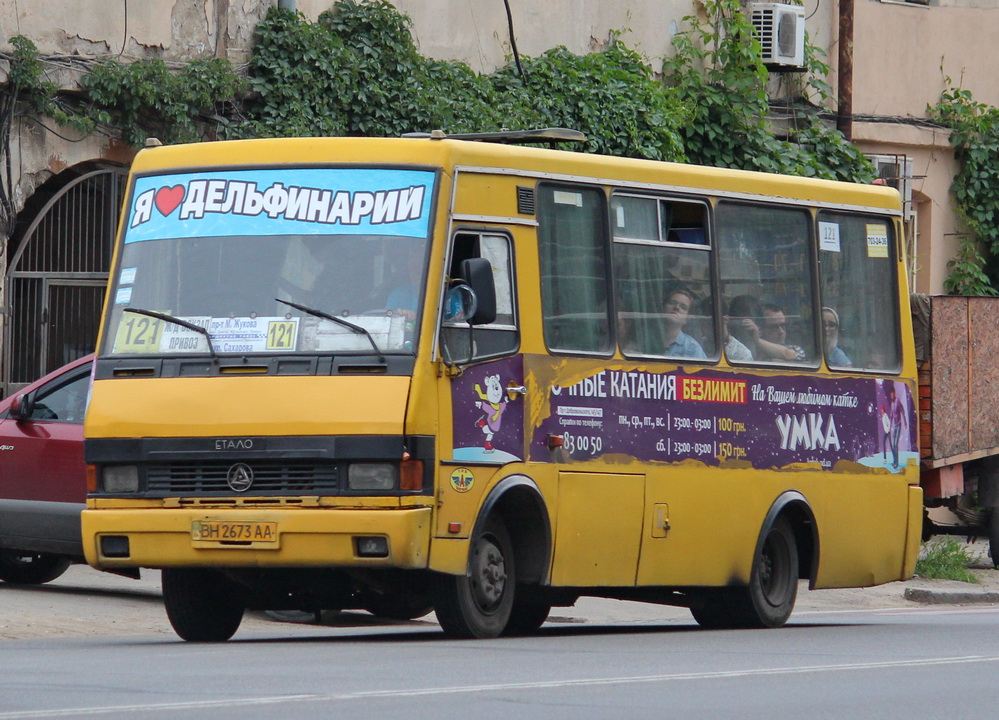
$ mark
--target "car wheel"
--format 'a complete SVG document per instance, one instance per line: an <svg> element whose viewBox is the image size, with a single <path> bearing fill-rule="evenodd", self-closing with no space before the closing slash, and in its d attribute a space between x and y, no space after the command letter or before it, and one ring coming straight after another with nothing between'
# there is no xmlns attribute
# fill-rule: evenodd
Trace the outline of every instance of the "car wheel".
<svg viewBox="0 0 999 720"><path fill-rule="evenodd" d="M41 584L54 580L63 574L72 563L70 559L60 556L47 554L29 553L7 549L0 549L0 579L9 583L31 585Z"/></svg>

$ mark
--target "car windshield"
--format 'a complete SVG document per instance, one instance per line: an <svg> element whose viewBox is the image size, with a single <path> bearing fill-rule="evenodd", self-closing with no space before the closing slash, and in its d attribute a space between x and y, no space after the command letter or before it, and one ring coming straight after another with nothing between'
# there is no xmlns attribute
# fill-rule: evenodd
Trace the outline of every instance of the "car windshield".
<svg viewBox="0 0 999 720"><path fill-rule="evenodd" d="M136 182L129 223L121 249L104 354L131 354L339 352L412 353L426 275L430 205L434 176L431 172L343 169L283 170L144 177Z"/></svg>

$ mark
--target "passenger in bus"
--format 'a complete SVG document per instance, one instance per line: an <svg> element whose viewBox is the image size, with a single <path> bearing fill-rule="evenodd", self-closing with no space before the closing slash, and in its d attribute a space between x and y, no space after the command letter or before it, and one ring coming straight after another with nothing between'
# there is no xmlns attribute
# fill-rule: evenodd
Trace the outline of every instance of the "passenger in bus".
<svg viewBox="0 0 999 720"><path fill-rule="evenodd" d="M852 367L853 363L842 349L838 347L839 333L839 317L835 310L830 307L823 307L823 318L826 360L830 366L839 367Z"/></svg>
<svg viewBox="0 0 999 720"><path fill-rule="evenodd" d="M760 329L760 349L766 356L759 359L764 359L803 362L806 358L805 350L799 346L787 343L787 323L786 316L782 308L774 304L765 304L762 309L763 317L763 323Z"/></svg>
<svg viewBox="0 0 999 720"><path fill-rule="evenodd" d="M770 361L788 361L797 359L797 351L801 350L802 360L805 352L799 348L794 349L772 339L777 336L776 329L768 335L763 331L767 318L759 300L754 295L740 295L732 299L730 306L731 319L728 326L731 334L738 338L751 352L755 360ZM786 327L783 311L775 306L767 306L778 309L781 319L780 323Z"/></svg>
<svg viewBox="0 0 999 720"><path fill-rule="evenodd" d="M673 357L684 357L700 359L706 359L706 355L700 344L692 337L683 332L683 328L688 319L690 310L695 301L692 293L684 288L676 288L668 292L664 308L665 355Z"/></svg>
<svg viewBox="0 0 999 720"><path fill-rule="evenodd" d="M730 302L726 304L722 325L723 331L723 339L725 354L728 359L740 362L745 362L754 360L753 355L749 348L730 332L729 325L731 318L730 313Z"/></svg>
<svg viewBox="0 0 999 720"><path fill-rule="evenodd" d="M754 359L758 357L757 345L760 337L760 332L757 320L761 314L758 300L753 295L740 295L731 299L728 304L728 319L727 324L729 333L748 349Z"/></svg>

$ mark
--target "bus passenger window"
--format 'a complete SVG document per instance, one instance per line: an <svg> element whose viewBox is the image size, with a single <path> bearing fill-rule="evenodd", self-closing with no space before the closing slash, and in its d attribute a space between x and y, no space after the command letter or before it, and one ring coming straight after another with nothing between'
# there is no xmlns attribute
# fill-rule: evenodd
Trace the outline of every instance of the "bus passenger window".
<svg viewBox="0 0 999 720"><path fill-rule="evenodd" d="M441 342L445 360L449 362L467 362L474 359L503 355L515 351L520 344L516 321L514 297L514 281L510 238L506 235L474 232L458 232L453 239L447 281L450 287L461 282L460 269L463 260L471 258L483 258L489 261L492 271L496 294L497 314L494 322L472 328L461 318L449 318L447 307L443 308L444 315Z"/></svg>
<svg viewBox="0 0 999 720"><path fill-rule="evenodd" d="M618 343L626 357L664 357L698 359L717 357L713 300L710 281L710 249L707 242L707 209L705 204L618 193L612 199L613 254Z"/></svg>
<svg viewBox="0 0 999 720"><path fill-rule="evenodd" d="M818 217L825 352L827 364L833 368L897 371L900 365L895 244L893 224L884 218L847 213L823 211Z"/></svg>
<svg viewBox="0 0 999 720"><path fill-rule="evenodd" d="M538 233L544 337L549 348L558 351L609 354L611 350L611 331L608 312L606 261L606 230L605 199L603 191L591 188L548 185L543 184L538 187Z"/></svg>
<svg viewBox="0 0 999 720"><path fill-rule="evenodd" d="M719 203L716 214L721 283L725 306L726 356L730 362L772 363L817 366L815 311L813 307L813 279L810 222L808 213L799 209L752 205L725 201Z"/></svg>

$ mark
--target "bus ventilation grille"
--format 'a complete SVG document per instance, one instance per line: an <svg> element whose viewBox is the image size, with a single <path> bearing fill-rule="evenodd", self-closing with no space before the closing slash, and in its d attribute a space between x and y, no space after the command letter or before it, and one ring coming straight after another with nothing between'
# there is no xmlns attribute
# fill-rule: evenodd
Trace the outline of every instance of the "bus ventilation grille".
<svg viewBox="0 0 999 720"><path fill-rule="evenodd" d="M263 495L293 494L298 495L331 494L338 489L339 474L336 466L328 463L286 463L251 463L253 482L244 494ZM231 464L187 463L176 463L168 466L150 466L146 472L147 490L150 494L167 496L176 495L232 495L234 491L228 486L227 477Z"/></svg>

